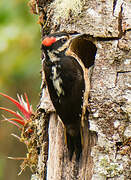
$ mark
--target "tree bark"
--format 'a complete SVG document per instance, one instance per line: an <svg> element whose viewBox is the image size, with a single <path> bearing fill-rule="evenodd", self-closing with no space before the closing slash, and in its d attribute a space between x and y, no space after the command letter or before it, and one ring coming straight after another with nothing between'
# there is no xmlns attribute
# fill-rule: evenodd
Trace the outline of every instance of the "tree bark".
<svg viewBox="0 0 131 180"><path fill-rule="evenodd" d="M32 176L32 179L47 180L104 180L108 179L119 180L126 180L131 178L130 173L130 153L131 125L129 124L131 119L131 99L130 87L131 71L130 67L131 59L131 34L130 30L131 26L131 12L130 14L131 3L127 0L120 1L114 0L93 0L82 0L58 0L50 1L38 0L37 2L32 0L30 4L32 7L33 11L39 13L39 22L42 26L42 37L49 33L63 31L69 32L76 31L83 34L92 35L95 39L97 48L97 52L93 69L90 78L90 94L88 103L90 108L88 119L84 123L83 132L84 136L82 155L79 162L75 161L75 157L70 161L68 157L68 152L64 138L64 129L60 119L56 114L50 99L47 88L45 86L44 72L42 70L42 90L40 102L38 109L39 115L36 119L37 125L36 132L38 137L37 144L39 150L37 167L35 172ZM125 34L122 31L120 23L122 23L123 30L128 29ZM113 37L112 39L108 37Z"/></svg>

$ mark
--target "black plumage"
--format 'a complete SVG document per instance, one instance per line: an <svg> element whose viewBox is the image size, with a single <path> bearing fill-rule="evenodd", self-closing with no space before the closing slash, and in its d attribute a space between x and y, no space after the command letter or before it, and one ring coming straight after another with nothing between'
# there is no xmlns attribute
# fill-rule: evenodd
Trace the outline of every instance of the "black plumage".
<svg viewBox="0 0 131 180"><path fill-rule="evenodd" d="M73 57L71 56L67 56L66 53L65 53L68 47L59 52L59 48L65 44L68 40L68 37L65 41L62 34L62 36L58 35L64 40L61 40L59 38L59 42L55 42L48 47L46 47L43 43L42 47L45 53L45 59L43 63L43 68L45 73L45 77L50 97L55 108L57 113L61 119L66 129L67 145L70 155L70 160L72 157L74 151L76 153L76 157L78 160L82 151L81 135L80 131L81 127L81 117L83 101L83 97L85 88L85 85L83 71L80 65L77 60ZM53 36L57 37L57 35L52 35L51 37ZM65 38L65 33L64 36ZM55 44L56 43L56 47Z"/></svg>

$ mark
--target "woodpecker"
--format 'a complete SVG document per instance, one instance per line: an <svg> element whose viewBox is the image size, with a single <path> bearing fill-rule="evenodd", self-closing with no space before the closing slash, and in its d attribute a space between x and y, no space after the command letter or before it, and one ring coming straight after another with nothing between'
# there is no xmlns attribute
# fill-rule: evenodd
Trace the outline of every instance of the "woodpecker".
<svg viewBox="0 0 131 180"><path fill-rule="evenodd" d="M77 34L71 34L60 32L61 33L57 33L51 34L45 37L42 42L42 49L44 53L43 62L43 69L45 74L45 78L51 100L56 110L56 112L59 116L63 123L66 130L66 134L67 146L69 152L69 156L71 160L75 151L76 157L76 159L79 159L82 151L81 128L81 119L83 99L85 88L84 74L83 70L81 66L76 58L72 56L67 54L68 49L70 45L72 38L78 36Z"/></svg>

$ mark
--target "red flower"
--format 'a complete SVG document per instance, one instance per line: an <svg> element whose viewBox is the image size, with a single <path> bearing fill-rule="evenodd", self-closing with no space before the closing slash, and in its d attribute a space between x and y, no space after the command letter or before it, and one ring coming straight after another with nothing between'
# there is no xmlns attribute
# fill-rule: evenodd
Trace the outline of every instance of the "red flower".
<svg viewBox="0 0 131 180"><path fill-rule="evenodd" d="M25 99L24 101L23 96L19 97L21 96L17 95L18 97L18 101L9 96L5 94L0 92L0 96L1 95L3 96L15 104L19 110L22 114L22 115L17 112L13 111L13 110L2 107L0 107L1 110L4 110L14 115L16 117L14 118L7 118L3 116L5 118L3 119L13 124L19 128L21 128L20 125L24 126L30 119L32 114L33 114L32 106L29 103L28 97L27 97L26 93L24 94L25 98Z"/></svg>

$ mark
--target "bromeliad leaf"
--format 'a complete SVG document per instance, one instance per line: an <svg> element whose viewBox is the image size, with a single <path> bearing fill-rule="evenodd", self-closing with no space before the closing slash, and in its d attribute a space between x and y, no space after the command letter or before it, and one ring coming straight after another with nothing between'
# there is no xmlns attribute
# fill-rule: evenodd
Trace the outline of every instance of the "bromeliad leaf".
<svg viewBox="0 0 131 180"><path fill-rule="evenodd" d="M16 112L10 109L8 109L4 107L0 107L1 110L4 110L15 116L15 118L5 118L3 115L4 119L5 120L13 124L19 128L20 128L19 124L20 125L24 126L29 119L30 119L32 114L33 114L32 106L29 103L28 97L27 96L25 92L24 96L25 95L26 102L23 97L23 96L16 95L18 96L18 101L9 96L5 94L0 92L0 96L1 95L9 100L16 105L19 110L22 114L21 116L18 112Z"/></svg>

